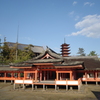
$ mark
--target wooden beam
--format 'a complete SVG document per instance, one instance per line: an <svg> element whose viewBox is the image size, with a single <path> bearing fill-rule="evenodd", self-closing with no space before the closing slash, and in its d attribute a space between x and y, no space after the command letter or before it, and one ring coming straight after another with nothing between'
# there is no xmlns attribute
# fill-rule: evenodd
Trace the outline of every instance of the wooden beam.
<svg viewBox="0 0 100 100"><path fill-rule="evenodd" d="M33 65L53 65L53 63L33 63Z"/></svg>

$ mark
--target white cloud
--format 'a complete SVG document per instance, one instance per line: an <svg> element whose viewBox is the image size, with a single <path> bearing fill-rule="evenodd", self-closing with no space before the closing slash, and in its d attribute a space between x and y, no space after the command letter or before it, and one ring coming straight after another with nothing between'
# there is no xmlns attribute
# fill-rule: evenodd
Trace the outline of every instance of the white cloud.
<svg viewBox="0 0 100 100"><path fill-rule="evenodd" d="M73 5L76 5L78 3L75 1L74 0Z"/></svg>
<svg viewBox="0 0 100 100"><path fill-rule="evenodd" d="M75 24L75 28L77 29L81 29L79 31L75 32L74 32L71 34L67 36L72 36L83 35L87 37L100 38L100 15L89 15L84 17L83 17L82 21L79 21L79 22Z"/></svg>
<svg viewBox="0 0 100 100"><path fill-rule="evenodd" d="M93 6L95 4L90 2L85 2L84 5L87 6L85 5Z"/></svg>
<svg viewBox="0 0 100 100"><path fill-rule="evenodd" d="M74 11L73 11L68 14L72 16L74 13Z"/></svg>

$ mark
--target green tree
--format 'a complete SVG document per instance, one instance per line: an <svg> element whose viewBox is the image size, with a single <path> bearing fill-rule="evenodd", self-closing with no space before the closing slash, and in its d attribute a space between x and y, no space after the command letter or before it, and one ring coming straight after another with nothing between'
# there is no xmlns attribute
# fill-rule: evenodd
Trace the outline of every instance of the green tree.
<svg viewBox="0 0 100 100"><path fill-rule="evenodd" d="M31 50L31 46L29 44L29 46L24 48L24 50L18 50L18 56L17 54L18 58L17 56L18 59L13 62L20 62L25 61L32 58L34 55L33 51Z"/></svg>
<svg viewBox="0 0 100 100"><path fill-rule="evenodd" d="M79 54L80 56L84 56L87 55L83 52L86 51L82 48L79 48L78 52L76 53Z"/></svg>
<svg viewBox="0 0 100 100"><path fill-rule="evenodd" d="M9 61L10 54L10 50L6 42L5 42L3 46L0 48L2 49L1 54L2 58L1 56L3 62L5 62L5 63Z"/></svg>
<svg viewBox="0 0 100 100"><path fill-rule="evenodd" d="M87 55L90 56L98 56L96 52L97 51L89 51L91 52Z"/></svg>
<svg viewBox="0 0 100 100"><path fill-rule="evenodd" d="M9 48L7 43L5 42L3 46L1 47L0 47L2 50L1 54L0 55L0 62L3 63L8 64L12 62L13 63L21 62L32 58L34 55L33 51L31 49L31 45L30 45L23 50L20 50L18 49L17 53L18 51L17 56L17 61L16 58L16 45L13 47Z"/></svg>

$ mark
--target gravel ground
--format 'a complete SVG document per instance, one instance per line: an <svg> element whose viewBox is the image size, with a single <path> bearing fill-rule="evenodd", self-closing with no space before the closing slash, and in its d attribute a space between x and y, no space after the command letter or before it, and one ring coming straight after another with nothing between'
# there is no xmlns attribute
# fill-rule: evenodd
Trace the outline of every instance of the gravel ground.
<svg viewBox="0 0 100 100"><path fill-rule="evenodd" d="M93 85L89 85L85 86L84 84L83 89L83 91L71 90L66 91L64 90L55 91L54 89L49 90L51 89L49 89L45 91L43 91L41 87L41 89L33 90L32 92L31 88L28 88L24 90L22 89L18 89L18 87L15 91L13 88L13 87L14 86L9 83L2 83L1 81L0 86L0 100L100 100L100 84L99 86Z"/></svg>

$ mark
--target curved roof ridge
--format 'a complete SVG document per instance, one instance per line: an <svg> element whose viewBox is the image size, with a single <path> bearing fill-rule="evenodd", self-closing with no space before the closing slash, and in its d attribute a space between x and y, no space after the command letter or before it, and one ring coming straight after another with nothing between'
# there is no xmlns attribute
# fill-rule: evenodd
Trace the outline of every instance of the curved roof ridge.
<svg viewBox="0 0 100 100"><path fill-rule="evenodd" d="M42 53L38 56L33 59L38 59L43 57L44 55L45 57L45 54L48 54L46 53L51 54L49 55L55 58L60 58L61 60L62 56L61 56L56 53L55 53L48 48L47 47L45 51L42 52L44 53Z"/></svg>

